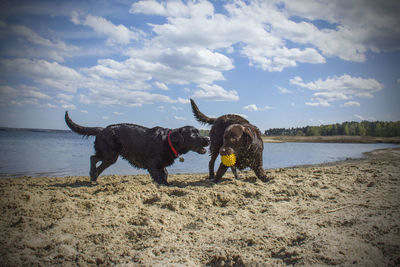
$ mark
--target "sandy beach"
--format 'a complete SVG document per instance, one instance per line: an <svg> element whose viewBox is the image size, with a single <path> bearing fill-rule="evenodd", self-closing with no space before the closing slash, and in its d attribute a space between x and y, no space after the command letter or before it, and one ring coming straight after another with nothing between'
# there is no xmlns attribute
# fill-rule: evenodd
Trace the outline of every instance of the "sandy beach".
<svg viewBox="0 0 400 267"><path fill-rule="evenodd" d="M100 176L98 184L91 184L88 177L40 178L23 177L19 178L0 179L0 206L1 210L0 231L0 266L21 266L25 265L48 266L126 265L153 266L275 266L283 265L400 266L400 149L387 149L368 153L366 158L322 165L269 170L265 171L273 182L264 183L256 179L252 172L241 172L242 179L236 181L230 172L222 182L216 185L207 180L207 174L182 174L169 176L170 187L159 186L153 183L148 175L126 176Z"/></svg>

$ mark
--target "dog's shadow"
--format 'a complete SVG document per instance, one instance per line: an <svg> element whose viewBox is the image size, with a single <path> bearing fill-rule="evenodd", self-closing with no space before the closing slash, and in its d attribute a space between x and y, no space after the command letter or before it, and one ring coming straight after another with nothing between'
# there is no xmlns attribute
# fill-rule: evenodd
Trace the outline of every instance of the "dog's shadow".
<svg viewBox="0 0 400 267"><path fill-rule="evenodd" d="M214 180L208 178L208 175L200 180L194 181L171 181L170 183L170 187L176 187L183 188L191 186L198 187L208 187L210 188L220 184L228 183L237 180L237 181L241 181L249 183L253 183L253 184L257 182L257 178L255 177L248 177L244 179L240 178L241 179L229 178L221 178L216 184Z"/></svg>
<svg viewBox="0 0 400 267"><path fill-rule="evenodd" d="M170 183L170 187L174 187L183 188L194 186L192 187L212 187L215 185L214 181L209 179L208 177L204 177L199 180L193 181L171 181Z"/></svg>
<svg viewBox="0 0 400 267"><path fill-rule="evenodd" d="M76 188L85 187L93 187L98 185L98 183L97 182L85 181L79 181L79 180L72 183L60 183L52 185L49 186L52 187L63 187L61 188L68 187Z"/></svg>

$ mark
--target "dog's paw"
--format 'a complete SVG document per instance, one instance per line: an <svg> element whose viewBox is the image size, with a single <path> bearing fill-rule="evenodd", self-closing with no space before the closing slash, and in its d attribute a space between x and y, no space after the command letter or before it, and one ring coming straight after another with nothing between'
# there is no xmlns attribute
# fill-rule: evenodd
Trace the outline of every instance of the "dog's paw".
<svg viewBox="0 0 400 267"><path fill-rule="evenodd" d="M157 185L162 186L170 186L171 184L166 181L156 181Z"/></svg>
<svg viewBox="0 0 400 267"><path fill-rule="evenodd" d="M241 180L242 179L241 175L237 174L238 175L234 175L235 179L237 180Z"/></svg>
<svg viewBox="0 0 400 267"><path fill-rule="evenodd" d="M223 180L220 178L215 178L211 180L216 184L221 182Z"/></svg>
<svg viewBox="0 0 400 267"><path fill-rule="evenodd" d="M265 183L274 183L275 182L273 178L265 177L260 177L260 180Z"/></svg>

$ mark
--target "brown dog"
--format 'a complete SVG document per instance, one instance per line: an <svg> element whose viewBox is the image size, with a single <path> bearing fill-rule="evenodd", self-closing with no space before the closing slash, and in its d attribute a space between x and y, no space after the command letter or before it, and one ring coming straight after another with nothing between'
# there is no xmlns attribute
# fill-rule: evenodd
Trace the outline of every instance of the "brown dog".
<svg viewBox="0 0 400 267"><path fill-rule="evenodd" d="M210 118L200 112L195 102L191 99L192 110L195 117L199 122L206 123L212 125L210 132L210 145L211 159L209 163L209 178L214 180L215 182L219 182L227 170L228 167L221 163L218 169L216 176L214 178L214 169L215 161L219 154L222 156L226 155L235 154L236 156L236 164L231 168L236 178L238 178L236 168L241 169L249 167L253 170L258 178L265 182L269 181L262 167L263 163L263 148L264 148L259 129L240 116L231 114L224 115L217 118Z"/></svg>

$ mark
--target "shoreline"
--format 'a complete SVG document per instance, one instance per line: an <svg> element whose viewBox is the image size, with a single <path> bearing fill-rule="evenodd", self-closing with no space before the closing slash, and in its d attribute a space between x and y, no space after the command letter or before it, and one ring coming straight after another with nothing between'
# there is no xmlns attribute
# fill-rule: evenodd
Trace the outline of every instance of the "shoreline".
<svg viewBox="0 0 400 267"><path fill-rule="evenodd" d="M88 175L58 175L53 172L45 173L41 172L39 173L14 173L10 174L6 173L0 173L0 179L17 178L33 178L33 179L49 177L59 178L78 177L78 176L85 177ZM339 163L345 161L352 160L356 160L364 158L364 155L374 151L374 150L367 152L363 152L360 157L340 159L336 160L323 162L321 163L293 165L294 166L272 167L270 168L264 167L265 170L269 170L285 168L303 167L316 166L328 164L332 164ZM186 172L172 173L169 175L208 175L208 172ZM138 174L132 173L134 174L112 174L100 175L103 176L108 176L112 175L121 176L126 176L147 175L145 174ZM263 141L266 143L285 143L280 141L274 142L276 141ZM391 149L389 148L379 148L376 150L384 149ZM329 143L328 141L324 143ZM312 141L307 142L311 143ZM230 170L227 171L230 172ZM357 142L352 142L355 143Z"/></svg>
<svg viewBox="0 0 400 267"><path fill-rule="evenodd" d="M170 187L159 186L151 182L149 175L112 175L100 177L97 185L90 183L87 176L78 176L55 178L0 178L0 208L3 214L0 220L0 253L3 264L12 266L29 265L131 265L162 266L169 265L200 266L264 265L347 265L370 266L397 266L400 262L400 165L400 147L366 152L365 158L315 165L273 169L266 170L267 175L274 180L268 184L258 180L251 171L241 172L241 180L234 179L232 173L228 173L220 183L216 185L209 181L206 174L178 174L169 176Z"/></svg>
<svg viewBox="0 0 400 267"><path fill-rule="evenodd" d="M400 144L400 137L382 137L360 136L267 136L263 135L262 138L263 142L268 143L272 143L295 142L300 142L323 143L364 143L368 144L373 143L383 143Z"/></svg>

